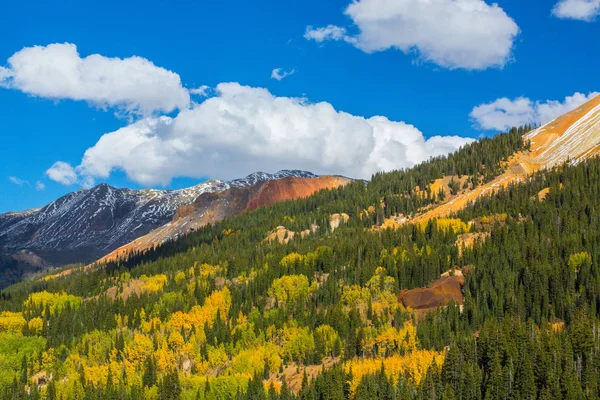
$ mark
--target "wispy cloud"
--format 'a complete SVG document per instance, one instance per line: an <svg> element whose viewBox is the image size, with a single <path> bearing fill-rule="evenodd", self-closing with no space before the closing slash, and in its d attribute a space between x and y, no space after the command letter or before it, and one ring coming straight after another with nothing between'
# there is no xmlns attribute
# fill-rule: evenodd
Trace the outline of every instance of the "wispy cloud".
<svg viewBox="0 0 600 400"><path fill-rule="evenodd" d="M31 183L28 181L15 176L9 176L8 178L10 182L11 182L16 185L21 186L27 186L32 187ZM45 184L40 181L37 181L33 186L37 191L43 191L45 188Z"/></svg>
<svg viewBox="0 0 600 400"><path fill-rule="evenodd" d="M346 28L345 28L330 24L330 25L323 27L315 28L312 26L308 26L305 31L304 38L308 40L313 40L319 43L330 40L337 41L343 40L350 43L356 42L355 38L352 37L347 34Z"/></svg>
<svg viewBox="0 0 600 400"><path fill-rule="evenodd" d="M10 176L8 179L13 183L20 186L29 184L29 182L19 178L15 176Z"/></svg>
<svg viewBox="0 0 600 400"><path fill-rule="evenodd" d="M281 68L276 68L272 70L271 78L280 81L289 76L293 75L296 71L293 69L286 71Z"/></svg>
<svg viewBox="0 0 600 400"><path fill-rule="evenodd" d="M197 88L191 89L188 91L192 94L197 95L204 97L207 97L210 93L211 89L212 88L206 85L203 85Z"/></svg>

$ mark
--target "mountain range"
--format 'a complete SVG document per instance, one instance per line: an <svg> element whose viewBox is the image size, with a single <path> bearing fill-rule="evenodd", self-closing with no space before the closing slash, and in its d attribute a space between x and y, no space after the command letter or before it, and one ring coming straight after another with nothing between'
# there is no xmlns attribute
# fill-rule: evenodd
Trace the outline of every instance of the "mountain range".
<svg viewBox="0 0 600 400"><path fill-rule="evenodd" d="M251 174L244 178L230 181L211 180L192 187L178 190L166 190L146 189L140 190L120 189L104 184L70 193L40 208L18 212L0 214L0 252L19 258L21 262L31 262L33 258L24 259L24 252L36 256L34 266L62 265L69 263L92 262L120 247L143 236L151 234L144 242L149 247L177 237L192 228L270 203L309 195L320 189L335 187L350 180L339 177L319 177L307 171L293 170L283 170L273 174L258 172Z"/></svg>

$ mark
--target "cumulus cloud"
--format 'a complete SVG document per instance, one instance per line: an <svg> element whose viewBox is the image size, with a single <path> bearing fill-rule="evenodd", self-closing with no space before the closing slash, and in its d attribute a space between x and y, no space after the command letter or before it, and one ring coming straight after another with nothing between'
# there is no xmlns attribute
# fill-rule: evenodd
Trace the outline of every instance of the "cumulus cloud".
<svg viewBox="0 0 600 400"><path fill-rule="evenodd" d="M46 175L52 180L65 185L72 185L78 183L79 179L76 171L70 164L61 161L57 161L46 171Z"/></svg>
<svg viewBox="0 0 600 400"><path fill-rule="evenodd" d="M37 191L41 191L45 190L46 187L45 184L40 181L37 181L35 184L35 188Z"/></svg>
<svg viewBox="0 0 600 400"><path fill-rule="evenodd" d="M12 55L8 60L7 67L0 67L0 87L15 89L34 96L52 99L68 99L86 101L100 108L113 107L122 112L147 116L155 112L170 112L174 110L186 108L190 103L189 93L182 85L181 80L178 74L157 66L148 60L140 57L118 58L110 58L95 53L82 58L79 54L75 45L67 43L57 45L26 47Z"/></svg>
<svg viewBox="0 0 600 400"><path fill-rule="evenodd" d="M438 136L427 139L415 126L378 116L369 119L336 110L329 102L309 103L306 99L274 96L267 89L244 86L237 83L221 83L215 89L215 96L180 112L176 117L148 117L102 136L95 145L86 151L79 166L74 168L63 162L58 162L46 172L51 179L66 184L108 178L114 170L124 171L130 179L144 185L168 184L173 177L215 177L226 179L242 176L257 170L274 171L286 168L300 168L323 174L340 174L360 178L369 178L374 172L409 167L435 156L451 152L472 141L472 139L453 136Z"/></svg>
<svg viewBox="0 0 600 400"><path fill-rule="evenodd" d="M551 100L541 101L533 101L528 98L520 97L513 100L506 98L502 98L498 99L493 102L476 106L472 111L470 115L476 123L479 128L486 130L505 130L513 127L527 124L542 125L580 106L600 94L597 92L593 92L586 95L578 92L573 95L565 97L564 101Z"/></svg>
<svg viewBox="0 0 600 400"><path fill-rule="evenodd" d="M416 53L420 60L434 63L445 68L454 69L481 70L491 67L502 67L511 60L514 41L519 32L519 28L513 19L507 15L505 11L495 3L491 5L482 0L354 0L345 10L345 14L350 17L358 29L358 33L353 36L348 34L346 28L330 25L323 28L307 28L305 38L319 42L327 40L343 40L366 52L373 52L396 48L407 54Z"/></svg>
<svg viewBox="0 0 600 400"><path fill-rule="evenodd" d="M600 0L561 0L553 7L552 14L558 18L580 20L590 22L600 15Z"/></svg>
<svg viewBox="0 0 600 400"><path fill-rule="evenodd" d="M289 71L286 71L281 68L277 68L272 70L271 78L280 81L289 76L294 74L295 70L293 69Z"/></svg>

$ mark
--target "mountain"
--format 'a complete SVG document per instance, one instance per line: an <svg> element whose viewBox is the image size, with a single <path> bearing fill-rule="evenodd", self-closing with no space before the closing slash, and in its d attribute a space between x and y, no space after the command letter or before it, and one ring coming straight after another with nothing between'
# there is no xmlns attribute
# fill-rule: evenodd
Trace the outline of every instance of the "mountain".
<svg viewBox="0 0 600 400"><path fill-rule="evenodd" d="M567 162L573 165L600 154L600 95L579 107L528 133L524 136L524 140L529 142L529 150L517 152L508 158L504 172L491 181L479 186L462 191L457 195L450 198L442 204L417 215L409 221L416 223L428 221L433 218L445 217L462 209L482 196L487 195L511 184L526 180L528 176L537 171L548 169ZM399 219L393 218L387 221L389 225L397 225ZM444 181L443 185L448 193L448 176ZM432 186L436 187L443 180L435 181ZM403 219L402 223L408 222L407 218Z"/></svg>
<svg viewBox="0 0 600 400"><path fill-rule="evenodd" d="M351 180L343 177L335 176L305 177L289 176L284 178L262 181L252 185L234 187L220 192L204 192L191 204L181 206L174 215L172 221L129 243L115 250L106 256L101 258L98 262L112 261L131 253L143 251L174 239L208 224L212 224L241 213L278 202L306 197L324 189L333 189L348 184Z"/></svg>
<svg viewBox="0 0 600 400"><path fill-rule="evenodd" d="M83 189L66 195L41 208L19 212L0 214L0 252L11 254L24 249L32 251L51 263L59 265L74 262L90 262L127 243L169 222L180 207L191 204L201 195L248 187L259 183L288 177L309 178L317 177L310 172L282 170L274 174L259 172L249 175L245 178L229 181L211 180L189 188L178 190L162 190L146 189L142 190L118 189L105 184L99 185L89 190Z"/></svg>

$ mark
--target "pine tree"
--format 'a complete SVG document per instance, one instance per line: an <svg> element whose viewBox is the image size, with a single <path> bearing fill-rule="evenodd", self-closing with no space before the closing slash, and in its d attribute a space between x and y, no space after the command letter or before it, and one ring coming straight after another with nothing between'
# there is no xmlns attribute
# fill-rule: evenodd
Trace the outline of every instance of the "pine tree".
<svg viewBox="0 0 600 400"><path fill-rule="evenodd" d="M144 370L142 378L142 382L144 387L150 387L156 385L157 381L156 366L153 357L149 355L146 359L144 363Z"/></svg>

